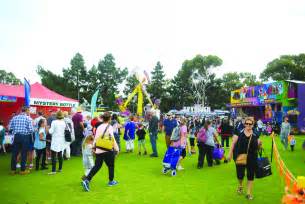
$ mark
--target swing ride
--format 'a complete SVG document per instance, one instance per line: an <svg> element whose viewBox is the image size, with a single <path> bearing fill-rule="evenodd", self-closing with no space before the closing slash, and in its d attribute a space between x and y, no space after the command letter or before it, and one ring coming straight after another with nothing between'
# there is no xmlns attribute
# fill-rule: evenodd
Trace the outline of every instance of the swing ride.
<svg viewBox="0 0 305 204"><path fill-rule="evenodd" d="M129 110L127 108L132 99L134 98L137 93L137 110L136 112L137 116L143 116L143 94L145 95L148 100L150 105L151 105L152 109L157 109L159 105L159 100L157 98L156 103L153 103L149 95L146 90L146 84L149 83L149 79L147 74L144 70L144 75L142 80L140 80L140 78L137 74L138 81L139 80L139 84L136 86L132 92L127 98L125 102L123 101L122 97L118 96L116 98L116 103L118 106L120 110L122 115L124 115L128 116L131 114Z"/></svg>

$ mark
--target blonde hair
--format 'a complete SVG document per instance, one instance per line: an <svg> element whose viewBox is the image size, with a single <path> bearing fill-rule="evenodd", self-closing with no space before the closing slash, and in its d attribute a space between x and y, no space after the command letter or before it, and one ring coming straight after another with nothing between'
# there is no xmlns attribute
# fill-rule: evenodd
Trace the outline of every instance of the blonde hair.
<svg viewBox="0 0 305 204"><path fill-rule="evenodd" d="M91 141L94 141L94 136L93 135L89 135L87 136L86 136L82 144L82 148L84 149L86 144L87 144Z"/></svg>

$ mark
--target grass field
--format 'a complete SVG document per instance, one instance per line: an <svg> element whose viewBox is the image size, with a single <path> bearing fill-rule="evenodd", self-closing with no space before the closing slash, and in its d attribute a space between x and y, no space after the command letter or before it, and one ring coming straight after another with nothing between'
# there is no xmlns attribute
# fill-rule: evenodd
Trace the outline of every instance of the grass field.
<svg viewBox="0 0 305 204"><path fill-rule="evenodd" d="M5 203L17 204L30 203L48 204L57 203L155 203L199 203L214 204L265 203L267 204L280 203L284 190L284 185L280 178L273 162L273 175L259 180L254 180L254 201L248 201L243 197L236 194L237 181L235 171L234 163L224 164L210 168L205 165L203 169L199 170L196 168L197 154L192 156L187 156L183 163L185 170L179 171L176 177L161 174L162 165L161 164L165 150L163 135L159 135L158 145L159 153L159 158L150 158L147 156L139 156L135 153L131 154L122 153L116 158L115 179L119 181L119 185L111 187L107 187L108 177L107 166L103 166L101 170L94 178L91 183L91 192L84 192L80 184L80 178L83 174L82 159L75 157L68 161L64 161L63 172L52 176L47 175L48 171L34 171L29 175L23 176L19 175L9 176L10 155L0 156L0 179L1 183L0 192L0 203L7 204ZM304 153L301 149L302 137L297 137L297 144L295 152L288 151L284 152L278 143L279 150L287 165L295 175L305 175L304 170ZM263 138L264 147L270 155L271 142L271 138ZM151 149L148 140L146 146Z"/></svg>

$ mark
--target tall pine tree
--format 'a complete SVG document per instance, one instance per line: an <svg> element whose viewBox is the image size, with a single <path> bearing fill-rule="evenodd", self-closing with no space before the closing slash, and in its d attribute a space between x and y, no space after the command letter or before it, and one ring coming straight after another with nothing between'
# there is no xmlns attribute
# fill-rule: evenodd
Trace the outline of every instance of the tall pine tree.
<svg viewBox="0 0 305 204"><path fill-rule="evenodd" d="M161 104L162 103L162 99L165 94L165 75L163 69L163 67L159 61L158 61L156 65L151 73L151 82L147 88L147 90L150 95L152 100L159 99L161 100Z"/></svg>
<svg viewBox="0 0 305 204"><path fill-rule="evenodd" d="M87 71L85 65L85 63L83 57L80 53L76 53L76 55L71 59L70 64L72 66L66 69L63 69L63 77L67 86L66 86L69 91L70 91L71 95L72 98L76 98L81 102L83 102L83 99L86 99L86 90L88 85L87 76Z"/></svg>
<svg viewBox="0 0 305 204"><path fill-rule="evenodd" d="M118 85L122 83L126 77L128 73L128 72L127 68L121 69L115 66L115 60L112 54L107 54L104 58L104 59L99 62L97 68L97 73L98 79L97 77L98 82L97 87L100 91L101 96L103 100L104 105L107 106L112 109L117 108L116 104L115 103L115 94L119 93L118 89ZM95 76L92 80L96 80Z"/></svg>

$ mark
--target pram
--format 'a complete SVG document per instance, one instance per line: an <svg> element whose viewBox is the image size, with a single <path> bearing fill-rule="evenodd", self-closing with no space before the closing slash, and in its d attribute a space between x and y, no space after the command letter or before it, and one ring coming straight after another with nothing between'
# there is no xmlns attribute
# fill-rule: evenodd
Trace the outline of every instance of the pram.
<svg viewBox="0 0 305 204"><path fill-rule="evenodd" d="M169 147L166 152L163 161L163 167L162 172L165 174L169 172L170 170L172 176L176 176L176 167L180 157L182 151L180 147L179 148L175 147Z"/></svg>

